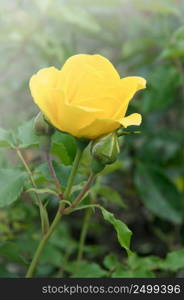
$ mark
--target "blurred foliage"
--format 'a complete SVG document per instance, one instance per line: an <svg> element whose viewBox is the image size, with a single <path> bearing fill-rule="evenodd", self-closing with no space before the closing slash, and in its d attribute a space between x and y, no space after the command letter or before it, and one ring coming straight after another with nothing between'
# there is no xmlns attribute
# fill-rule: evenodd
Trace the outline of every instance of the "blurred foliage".
<svg viewBox="0 0 184 300"><path fill-rule="evenodd" d="M148 80L147 89L140 93L132 102L128 112L139 112L144 116L140 135L128 136L121 142L121 153L117 162L105 168L85 200L86 205L96 202L102 204L116 216L122 224L126 223L133 233L131 248L134 253L128 258L116 240L117 230L112 232L112 225L116 223L112 217L109 225L105 224L99 211L88 210L89 223L83 258L79 267L76 262L81 228L87 214L85 210L77 211L72 216L66 216L46 247L37 272L37 276L82 277L184 277L184 140L183 135L184 125L183 121L184 101L184 2L180 0L66 0L38 0L30 1L20 0L12 1L0 1L1 46L0 77L0 152L0 277L10 277L23 276L40 237L40 226L39 215L33 194L26 191L31 187L24 168L16 155L15 145L19 145L24 156L31 167L38 189L50 188L54 192L54 187L46 164L38 149L39 139L32 130L32 120L28 121L38 112L31 99L28 84L30 76L41 68L53 65L59 68L68 57L77 53L99 53L109 58L116 66L122 76L132 75L143 76ZM56 133L52 140L52 154L56 159L54 166L59 178L62 173L62 182L65 187L76 149L75 141L68 135ZM81 169L72 194L76 194L89 171L89 154L87 149L82 161ZM48 189L39 195L47 206L51 220L57 207L57 197L50 193L48 203ZM106 220L111 217L107 212L104 217Z"/></svg>

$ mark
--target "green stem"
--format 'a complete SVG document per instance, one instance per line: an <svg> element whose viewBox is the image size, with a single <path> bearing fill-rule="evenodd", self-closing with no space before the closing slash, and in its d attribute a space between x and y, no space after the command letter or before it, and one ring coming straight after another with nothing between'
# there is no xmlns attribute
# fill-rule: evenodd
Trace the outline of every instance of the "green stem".
<svg viewBox="0 0 184 300"><path fill-rule="evenodd" d="M64 257L63 263L56 275L55 277L59 278L63 277L63 272L64 274L65 268L66 266L72 251L73 250L72 247L69 249L68 248Z"/></svg>
<svg viewBox="0 0 184 300"><path fill-rule="evenodd" d="M78 169L79 163L83 152L78 146L78 148L75 159L73 165L70 175L68 179L67 185L64 195L64 199L68 200L74 180L75 177Z"/></svg>
<svg viewBox="0 0 184 300"><path fill-rule="evenodd" d="M89 177L86 183L81 191L75 200L71 203L70 207L69 207L62 209L61 213L67 214L73 211L83 198L84 197L86 193L89 189L96 176L97 175L92 173Z"/></svg>
<svg viewBox="0 0 184 300"><path fill-rule="evenodd" d="M23 155L22 154L21 150L18 148L16 148L16 150L17 154L24 166L26 170L31 183L33 187L34 188L36 189L37 187L35 182L34 179L32 172ZM40 213L41 223L42 229L42 233L45 233L44 222L42 215L42 212L44 208L43 204L40 198L39 197L39 196L35 191L34 195L35 193L36 200L39 207Z"/></svg>
<svg viewBox="0 0 184 300"><path fill-rule="evenodd" d="M61 201L59 206L55 217L48 231L43 237L40 242L37 248L32 261L28 269L26 276L26 278L28 278L32 277L34 273L39 260L41 254L48 240L59 223L61 219L62 215L61 211L64 209L64 203ZM67 184L67 186L64 195L64 199L68 199L70 195L71 190L75 177L83 151L80 149L78 149L73 165Z"/></svg>
<svg viewBox="0 0 184 300"><path fill-rule="evenodd" d="M45 157L47 162L51 177L53 178L54 184L55 184L58 195L61 200L65 197L64 196L62 192L62 188L60 183L55 172L55 170L53 166L52 161L50 157L50 155L48 151L45 152Z"/></svg>
<svg viewBox="0 0 184 300"><path fill-rule="evenodd" d="M38 188L37 187L34 180L33 175L28 165L21 152L20 149L16 148L17 155L18 155L24 166L27 172L31 183L34 188ZM39 205L39 202L41 202L37 193L35 193L35 194Z"/></svg>
<svg viewBox="0 0 184 300"><path fill-rule="evenodd" d="M77 268L79 267L80 263L81 260L83 255L84 247L85 242L88 229L89 223L90 218L92 213L92 209L90 208L89 207L86 211L84 218L82 230L81 231L79 243L79 247L77 257Z"/></svg>
<svg viewBox="0 0 184 300"><path fill-rule="evenodd" d="M81 259L82 259L86 237L89 225L89 223L92 213L93 213L91 208L88 208L86 211L84 218L84 219L81 232L80 234L79 245L77 257L77 269L79 268ZM95 205L94 204L96 201L96 195L91 191L90 195L91 201L91 205Z"/></svg>
<svg viewBox="0 0 184 300"><path fill-rule="evenodd" d="M32 261L27 272L26 277L26 278L30 278L32 277L34 273L39 260L41 254L45 246L45 245L56 227L61 219L62 215L60 214L60 210L58 210L56 215L48 231L43 237L40 242L37 248ZM61 204L63 205L62 201L59 207L60 207L61 210Z"/></svg>

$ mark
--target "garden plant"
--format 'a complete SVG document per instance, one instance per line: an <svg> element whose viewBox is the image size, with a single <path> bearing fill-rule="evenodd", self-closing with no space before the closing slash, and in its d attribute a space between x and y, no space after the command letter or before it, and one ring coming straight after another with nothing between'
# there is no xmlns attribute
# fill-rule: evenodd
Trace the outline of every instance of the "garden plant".
<svg viewBox="0 0 184 300"><path fill-rule="evenodd" d="M1 44L0 83L0 259L0 277L115 277L184 277L184 271L184 149L183 127L184 91L184 26L183 22L184 2L179 0L131 1L121 0L93 1L89 0L49 1L37 0L29 2L16 0L12 4L10 0L1 5L1 21L3 30L0 36Z"/></svg>

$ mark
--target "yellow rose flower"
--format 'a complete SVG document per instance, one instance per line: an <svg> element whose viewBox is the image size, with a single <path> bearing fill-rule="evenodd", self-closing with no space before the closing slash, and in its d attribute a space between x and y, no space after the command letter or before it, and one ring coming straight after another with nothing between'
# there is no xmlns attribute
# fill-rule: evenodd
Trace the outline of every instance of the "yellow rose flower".
<svg viewBox="0 0 184 300"><path fill-rule="evenodd" d="M140 125L141 121L141 116L137 112L125 117L129 102L138 90L145 88L146 82L144 78L140 77L126 77L121 79L118 73L108 59L100 55L93 55L79 54L71 57L66 61L61 70L52 67L41 69L37 74L33 75L30 81L30 88L33 99L40 109L52 124L58 129L78 137L94 139L100 136L111 132L122 126L125 127L132 125Z"/></svg>

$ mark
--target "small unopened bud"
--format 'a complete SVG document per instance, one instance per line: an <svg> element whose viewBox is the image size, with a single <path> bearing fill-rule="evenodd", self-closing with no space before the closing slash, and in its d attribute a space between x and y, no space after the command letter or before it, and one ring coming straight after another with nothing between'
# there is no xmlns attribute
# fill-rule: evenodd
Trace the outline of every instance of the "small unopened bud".
<svg viewBox="0 0 184 300"><path fill-rule="evenodd" d="M41 136L49 136L53 134L54 130L53 126L48 123L45 118L43 114L41 113L43 112L39 112L37 116L35 117L34 126L35 131L36 135Z"/></svg>
<svg viewBox="0 0 184 300"><path fill-rule="evenodd" d="M107 164L111 164L116 161L118 155L120 151L118 140L117 132L113 132L109 134L97 139L92 143L91 147L91 151L92 157L93 157L91 166L94 173L97 173L101 171Z"/></svg>

